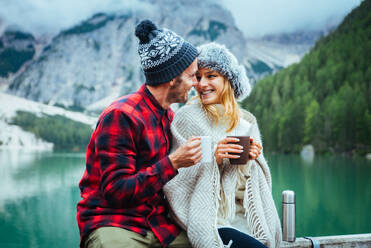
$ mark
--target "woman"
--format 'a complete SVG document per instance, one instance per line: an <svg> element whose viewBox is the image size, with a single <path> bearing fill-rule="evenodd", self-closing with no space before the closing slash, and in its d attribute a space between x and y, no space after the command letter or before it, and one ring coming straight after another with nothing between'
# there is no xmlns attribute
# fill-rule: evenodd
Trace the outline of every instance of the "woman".
<svg viewBox="0 0 371 248"><path fill-rule="evenodd" d="M249 93L250 89L244 68L238 62L234 55L224 46L214 43L210 43L199 47L198 67L196 91L198 95L191 103L178 110L172 123L171 129L173 136L173 150L192 136L211 136L215 147L213 163L199 163L192 167L179 169L179 174L166 184L164 188L165 193L172 210L172 215L181 227L185 229L192 246L198 248L221 247L265 247L262 243L269 247L278 247L281 239L281 228L277 212L271 194L271 177L269 168L261 152L261 137L255 117L250 113L238 107L237 99L241 100ZM231 165L229 159L239 157L227 153L242 153L241 146L235 144L238 140L234 138L229 138L225 136L242 136L252 136L249 162L243 165Z"/></svg>

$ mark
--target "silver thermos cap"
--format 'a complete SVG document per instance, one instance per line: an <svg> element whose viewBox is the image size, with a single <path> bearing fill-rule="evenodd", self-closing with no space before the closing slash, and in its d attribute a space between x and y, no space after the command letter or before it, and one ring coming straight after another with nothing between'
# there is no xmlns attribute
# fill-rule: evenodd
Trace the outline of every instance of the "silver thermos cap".
<svg viewBox="0 0 371 248"><path fill-rule="evenodd" d="M294 191L288 190L286 190L282 192L282 218L283 240L285 241L294 242L296 238L296 206L295 195Z"/></svg>

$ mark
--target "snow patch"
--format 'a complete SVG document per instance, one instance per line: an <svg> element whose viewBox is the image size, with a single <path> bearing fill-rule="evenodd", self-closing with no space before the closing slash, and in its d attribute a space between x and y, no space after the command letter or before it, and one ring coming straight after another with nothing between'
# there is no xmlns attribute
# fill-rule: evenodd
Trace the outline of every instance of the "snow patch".
<svg viewBox="0 0 371 248"><path fill-rule="evenodd" d="M42 140L38 138L32 133L27 132L23 130L19 127L14 125L10 125L0 119L0 150L8 149L12 149L17 150L22 149L22 151L27 150L48 151L53 150L54 144Z"/></svg>
<svg viewBox="0 0 371 248"><path fill-rule="evenodd" d="M84 113L69 111L58 107L47 105L22 98L12 95L0 92L0 119L3 119L8 122L15 116L17 111L24 111L36 114L37 116L48 115L60 115L75 121L90 125L93 128L97 121L97 117L94 117L83 114Z"/></svg>
<svg viewBox="0 0 371 248"><path fill-rule="evenodd" d="M260 60L264 62L268 65L273 68L277 65L281 67L286 67L294 63L298 63L305 54L310 49L311 45L304 45L300 44L294 45L285 45L277 43L260 40L249 39L247 45L247 51L248 57L253 58Z"/></svg>
<svg viewBox="0 0 371 248"><path fill-rule="evenodd" d="M15 96L0 92L0 149L29 150L48 151L53 150L53 143L47 142L37 137L32 133L23 130L18 126L9 124L14 116L15 116L17 111L23 111L32 113L38 116L49 115L60 115L75 121L89 125L93 129L97 121L97 117L88 116L82 113L65 110L65 109L28 100Z"/></svg>

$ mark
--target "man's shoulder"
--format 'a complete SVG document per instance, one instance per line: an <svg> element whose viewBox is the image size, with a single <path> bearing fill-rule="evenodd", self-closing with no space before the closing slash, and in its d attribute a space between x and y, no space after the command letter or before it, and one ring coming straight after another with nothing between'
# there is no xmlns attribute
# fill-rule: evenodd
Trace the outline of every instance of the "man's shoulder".
<svg viewBox="0 0 371 248"><path fill-rule="evenodd" d="M105 109L103 111L100 118L112 112L120 112L125 115L129 117L133 117L137 115L136 107L138 107L142 101L143 100L143 96L137 92L135 92L128 95L123 96L117 99L113 102Z"/></svg>
<svg viewBox="0 0 371 248"><path fill-rule="evenodd" d="M143 100L143 95L138 92L134 92L134 93L124 96L118 99L111 104L112 106L113 104L113 108L120 110L128 114L132 114L135 109Z"/></svg>

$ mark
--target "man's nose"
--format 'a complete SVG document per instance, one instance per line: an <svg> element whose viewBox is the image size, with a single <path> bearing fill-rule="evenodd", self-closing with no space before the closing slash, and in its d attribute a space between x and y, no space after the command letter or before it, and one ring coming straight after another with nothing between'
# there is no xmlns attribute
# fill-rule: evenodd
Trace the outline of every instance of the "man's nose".
<svg viewBox="0 0 371 248"><path fill-rule="evenodd" d="M192 80L192 86L195 87L198 83L197 77L195 75Z"/></svg>

